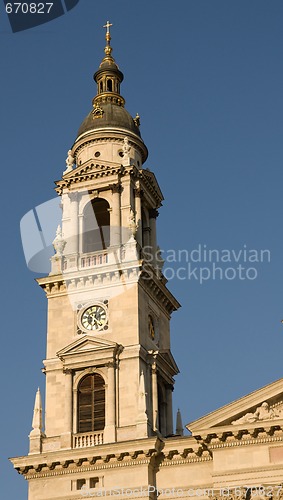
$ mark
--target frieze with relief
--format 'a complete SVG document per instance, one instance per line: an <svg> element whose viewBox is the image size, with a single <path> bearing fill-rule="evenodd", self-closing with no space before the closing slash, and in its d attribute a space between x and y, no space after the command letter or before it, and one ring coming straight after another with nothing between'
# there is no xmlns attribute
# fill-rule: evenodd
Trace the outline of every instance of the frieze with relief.
<svg viewBox="0 0 283 500"><path fill-rule="evenodd" d="M279 419L283 419L283 402L278 403L274 406L270 406L268 402L264 402L259 406L258 406L254 412L249 412L244 415L238 419L231 422L233 426L246 423L252 423L260 421L274 420Z"/></svg>

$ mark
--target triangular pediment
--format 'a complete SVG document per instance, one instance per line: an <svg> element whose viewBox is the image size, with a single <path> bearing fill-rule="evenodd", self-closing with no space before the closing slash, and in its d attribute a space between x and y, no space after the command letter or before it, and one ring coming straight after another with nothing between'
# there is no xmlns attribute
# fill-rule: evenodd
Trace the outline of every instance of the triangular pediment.
<svg viewBox="0 0 283 500"><path fill-rule="evenodd" d="M88 335L87 335L82 338L72 343L65 347L61 350L57 352L57 356L62 360L69 356L73 356L81 354L93 352L94 353L103 350L103 351L108 350L117 351L115 350L119 347L117 343L111 341L98 339Z"/></svg>
<svg viewBox="0 0 283 500"><path fill-rule="evenodd" d="M57 188L55 190L60 193L64 187L69 187L73 184L76 184L76 188L78 188L78 183L86 181L86 182L99 177L104 177L108 179L111 175L115 175L122 174L125 168L121 163L108 161L106 162L98 162L94 160L91 160L81 165L77 166L68 172L64 173L61 180L56 181Z"/></svg>
<svg viewBox="0 0 283 500"><path fill-rule="evenodd" d="M164 360L171 368L175 375L176 373L176 376L179 372L179 369L173 356L170 350L162 350L162 348L159 352L160 355Z"/></svg>
<svg viewBox="0 0 283 500"><path fill-rule="evenodd" d="M283 424L283 378L276 381L247 395L206 415L186 425L187 429L194 435L205 432L210 432L216 431L222 428L239 429L269 425Z"/></svg>
<svg viewBox="0 0 283 500"><path fill-rule="evenodd" d="M99 172L112 170L121 169L122 167L121 163L108 161L103 162L99 162L92 160L94 161L89 161L86 163L82 165L77 166L72 170L64 175L63 178L68 180L84 175L89 175L93 173L97 173Z"/></svg>
<svg viewBox="0 0 283 500"><path fill-rule="evenodd" d="M161 202L164 198L157 180L155 174L147 168L148 169L144 169L140 172L142 173L142 177L147 180L147 181L153 188L156 192Z"/></svg>

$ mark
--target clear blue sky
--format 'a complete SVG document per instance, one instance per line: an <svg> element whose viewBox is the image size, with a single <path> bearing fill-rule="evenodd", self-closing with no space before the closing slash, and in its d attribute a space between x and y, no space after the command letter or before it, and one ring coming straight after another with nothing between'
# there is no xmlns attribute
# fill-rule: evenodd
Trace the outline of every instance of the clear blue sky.
<svg viewBox="0 0 283 500"><path fill-rule="evenodd" d="M2 301L1 396L1 497L16 500L27 498L25 481L13 469L6 457L26 454L35 393L38 385L44 390L44 376L41 371L46 339L46 298L33 279L37 276L27 269L21 245L19 223L25 212L54 197L53 181L59 178L65 166L66 152L72 145L81 122L91 108L91 100L96 91L92 76L103 55L104 31L101 27L108 18L113 23L112 36L113 54L125 76L121 91L131 115L140 114L142 135L150 154L146 165L155 172L165 198L158 220L158 244L164 249L192 251L200 245L219 250L269 249L271 262L240 264L257 269L257 279L209 280L201 285L194 277L170 280L168 285L183 306L172 318L172 350L181 372L177 378L174 399L175 410L180 406L184 424L282 376L283 328L282 288L283 268L282 215L283 161L282 140L282 90L283 4L281 0L193 0L159 1L109 0L105 3L92 0L80 0L79 4L67 14L49 23L27 31L12 33L2 5L0 9L1 61L1 132L2 236L1 277Z"/></svg>

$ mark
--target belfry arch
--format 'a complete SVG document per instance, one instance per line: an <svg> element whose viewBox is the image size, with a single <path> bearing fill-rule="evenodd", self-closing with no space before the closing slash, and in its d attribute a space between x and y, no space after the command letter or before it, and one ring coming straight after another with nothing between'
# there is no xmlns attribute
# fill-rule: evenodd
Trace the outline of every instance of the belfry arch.
<svg viewBox="0 0 283 500"><path fill-rule="evenodd" d="M83 223L82 246L83 253L89 253L104 250L110 245L110 222L109 203L104 199L98 199L91 200L85 207L83 213Z"/></svg>

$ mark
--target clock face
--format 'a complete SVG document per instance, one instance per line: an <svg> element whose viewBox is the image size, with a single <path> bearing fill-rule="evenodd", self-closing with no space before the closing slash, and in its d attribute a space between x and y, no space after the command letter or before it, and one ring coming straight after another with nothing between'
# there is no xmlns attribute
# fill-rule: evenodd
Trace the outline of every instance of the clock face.
<svg viewBox="0 0 283 500"><path fill-rule="evenodd" d="M88 307L82 314L80 320L81 325L84 331L94 331L101 330L106 325L107 321L107 312L104 306L99 304Z"/></svg>

